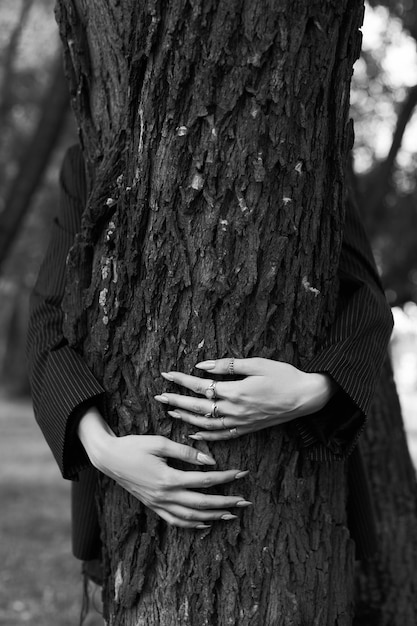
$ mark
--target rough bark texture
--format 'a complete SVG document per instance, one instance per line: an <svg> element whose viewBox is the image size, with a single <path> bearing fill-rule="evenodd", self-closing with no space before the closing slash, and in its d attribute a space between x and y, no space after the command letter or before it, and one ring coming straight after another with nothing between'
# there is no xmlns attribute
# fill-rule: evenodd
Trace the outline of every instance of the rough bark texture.
<svg viewBox="0 0 417 626"><path fill-rule="evenodd" d="M117 433L158 433L187 442L188 427L173 425L151 398L163 389L160 370L191 370L199 359L216 356L267 356L301 364L312 355L315 343L334 308L344 189L344 161L351 137L347 123L349 85L353 62L359 52L362 5L359 0L316 1L218 0L127 1L59 0L58 11L82 142L88 159L92 185L82 233L70 258L66 332L72 344L82 351L109 394L108 420ZM197 533L170 528L109 480L103 480L100 501L106 553L106 607L109 625L201 625L350 624L352 616L353 548L346 526L345 464L317 465L301 460L294 439L282 428L210 447L220 467L250 468L250 477L238 485L243 495L255 503L234 522Z"/></svg>

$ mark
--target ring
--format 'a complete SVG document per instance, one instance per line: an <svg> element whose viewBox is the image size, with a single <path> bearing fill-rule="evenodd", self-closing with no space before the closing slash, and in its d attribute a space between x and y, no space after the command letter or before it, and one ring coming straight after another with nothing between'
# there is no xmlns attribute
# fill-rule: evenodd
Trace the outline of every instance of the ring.
<svg viewBox="0 0 417 626"><path fill-rule="evenodd" d="M228 372L230 375L234 375L234 357L231 357L228 366Z"/></svg>
<svg viewBox="0 0 417 626"><path fill-rule="evenodd" d="M237 428L235 427L236 428L229 429L230 434L233 438L238 436Z"/></svg>
<svg viewBox="0 0 417 626"><path fill-rule="evenodd" d="M222 426L224 430L227 430L227 426L225 424L225 416L221 416L220 419L222 423Z"/></svg>
<svg viewBox="0 0 417 626"><path fill-rule="evenodd" d="M219 410L217 405L214 401L212 404L211 412L210 413L211 417L216 418L220 417L219 416Z"/></svg>
<svg viewBox="0 0 417 626"><path fill-rule="evenodd" d="M213 380L206 389L205 392L206 398L211 399L217 399L216 388L217 381L215 381Z"/></svg>

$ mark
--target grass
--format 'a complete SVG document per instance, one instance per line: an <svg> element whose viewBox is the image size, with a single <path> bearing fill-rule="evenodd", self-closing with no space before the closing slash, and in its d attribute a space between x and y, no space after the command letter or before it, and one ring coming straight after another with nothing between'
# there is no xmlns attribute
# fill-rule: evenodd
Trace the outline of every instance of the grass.
<svg viewBox="0 0 417 626"><path fill-rule="evenodd" d="M10 401L0 398L0 492L1 504L0 527L0 625L7 626L26 624L33 626L74 626L78 624L81 593L80 563L72 557L70 542L70 484L62 479L49 450L34 420L29 403Z"/></svg>

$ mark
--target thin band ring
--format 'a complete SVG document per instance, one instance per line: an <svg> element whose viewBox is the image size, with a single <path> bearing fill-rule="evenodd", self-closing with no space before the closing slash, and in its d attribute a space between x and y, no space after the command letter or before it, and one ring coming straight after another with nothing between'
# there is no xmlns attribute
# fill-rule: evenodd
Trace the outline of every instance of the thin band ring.
<svg viewBox="0 0 417 626"><path fill-rule="evenodd" d="M229 429L230 434L232 438L234 438L238 436L237 428L236 427L234 428Z"/></svg>
<svg viewBox="0 0 417 626"><path fill-rule="evenodd" d="M218 418L219 416L219 410L217 405L216 402L213 402L210 414L212 418Z"/></svg>
<svg viewBox="0 0 417 626"><path fill-rule="evenodd" d="M230 375L234 375L234 357L231 357L228 366L228 372Z"/></svg>
<svg viewBox="0 0 417 626"><path fill-rule="evenodd" d="M220 419L222 424L222 428L225 430L227 430L227 426L225 424L225 416L221 416Z"/></svg>
<svg viewBox="0 0 417 626"><path fill-rule="evenodd" d="M216 388L217 381L212 380L207 388L206 387L205 394L207 399L217 399Z"/></svg>

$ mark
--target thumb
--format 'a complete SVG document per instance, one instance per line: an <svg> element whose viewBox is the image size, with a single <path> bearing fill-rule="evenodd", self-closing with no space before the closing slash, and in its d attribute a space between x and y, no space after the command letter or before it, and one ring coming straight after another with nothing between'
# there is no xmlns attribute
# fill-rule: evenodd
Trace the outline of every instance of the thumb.
<svg viewBox="0 0 417 626"><path fill-rule="evenodd" d="M216 463L215 459L209 454L204 453L190 446L178 443L164 437L160 437L155 448L156 455L170 458L174 458L191 464L206 465L215 465Z"/></svg>

